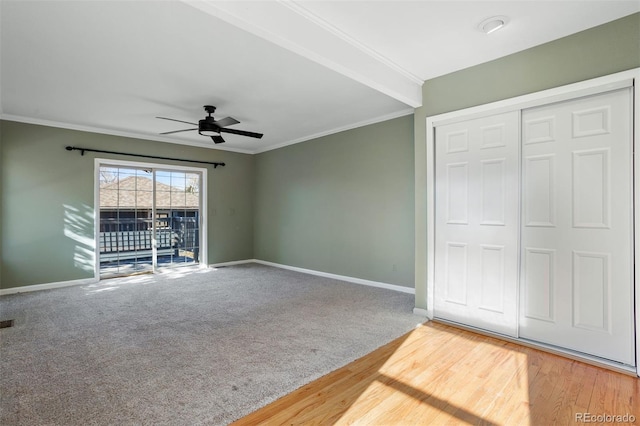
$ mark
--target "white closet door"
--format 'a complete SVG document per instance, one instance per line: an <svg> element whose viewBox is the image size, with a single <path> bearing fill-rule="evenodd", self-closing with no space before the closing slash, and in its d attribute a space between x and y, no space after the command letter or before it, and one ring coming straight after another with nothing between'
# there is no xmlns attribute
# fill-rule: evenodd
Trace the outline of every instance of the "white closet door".
<svg viewBox="0 0 640 426"><path fill-rule="evenodd" d="M521 337L578 351L631 365L635 364L633 332L632 193L632 156L631 95L630 88L522 111L523 146L523 173L522 246L519 332Z"/></svg>
<svg viewBox="0 0 640 426"><path fill-rule="evenodd" d="M436 234L434 316L441 318L513 336L517 333L518 230L519 182L519 112L512 112L436 127L436 205L435 222Z"/></svg>

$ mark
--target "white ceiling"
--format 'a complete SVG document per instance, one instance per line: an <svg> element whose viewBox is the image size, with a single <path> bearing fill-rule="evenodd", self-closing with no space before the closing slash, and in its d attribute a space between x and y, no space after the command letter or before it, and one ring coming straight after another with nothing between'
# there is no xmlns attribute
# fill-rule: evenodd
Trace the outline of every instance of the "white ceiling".
<svg viewBox="0 0 640 426"><path fill-rule="evenodd" d="M205 115L202 105L217 105L216 119L231 116L242 122L232 127L266 134L262 140L225 134L226 143L214 147L253 154L368 123L412 113L421 103L422 81L506 55L640 11L640 2L634 1L292 1L50 1L0 0L0 116L4 119L213 148L211 140L192 131L163 137L157 133L191 127L154 118L159 115L195 123ZM506 27L488 36L476 29L479 22L493 15L507 15L510 21Z"/></svg>

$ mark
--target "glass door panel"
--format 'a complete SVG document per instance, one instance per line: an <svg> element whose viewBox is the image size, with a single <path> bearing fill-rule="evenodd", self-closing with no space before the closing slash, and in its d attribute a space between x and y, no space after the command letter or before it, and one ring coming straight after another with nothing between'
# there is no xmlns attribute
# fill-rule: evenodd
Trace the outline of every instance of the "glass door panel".
<svg viewBox="0 0 640 426"><path fill-rule="evenodd" d="M157 200L156 221L156 228L158 241L164 241L171 240L171 251L158 251L158 267L175 266L199 263L200 201L200 195L199 190L201 178L200 173L187 173L180 171L156 171Z"/></svg>
<svg viewBox="0 0 640 426"><path fill-rule="evenodd" d="M100 228L99 232L100 262L100 277L107 277L152 271L152 230L150 226L149 216L152 209L151 197L153 180L151 171L142 169L118 167L100 167Z"/></svg>
<svg viewBox="0 0 640 426"><path fill-rule="evenodd" d="M200 221L200 202L201 173L167 170L159 170L131 167L101 166L99 172L100 176L99 187L100 210L99 251L100 277L117 276L143 272L151 272L157 267L187 265L199 263Z"/></svg>

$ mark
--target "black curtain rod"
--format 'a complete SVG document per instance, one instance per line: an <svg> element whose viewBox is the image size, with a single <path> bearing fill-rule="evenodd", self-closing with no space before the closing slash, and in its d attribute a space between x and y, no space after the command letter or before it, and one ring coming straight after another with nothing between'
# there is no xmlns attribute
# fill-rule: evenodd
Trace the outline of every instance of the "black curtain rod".
<svg viewBox="0 0 640 426"><path fill-rule="evenodd" d="M225 162L211 162L176 158L156 156L139 154L135 154L103 150L99 150L87 148L83 148L70 146L66 146L65 149L69 151L79 150L83 156L85 152L92 152L101 153L122 155L138 157L157 159L168 160L180 161L185 162L205 164L210 164L214 166L214 169L220 166L225 166Z"/></svg>

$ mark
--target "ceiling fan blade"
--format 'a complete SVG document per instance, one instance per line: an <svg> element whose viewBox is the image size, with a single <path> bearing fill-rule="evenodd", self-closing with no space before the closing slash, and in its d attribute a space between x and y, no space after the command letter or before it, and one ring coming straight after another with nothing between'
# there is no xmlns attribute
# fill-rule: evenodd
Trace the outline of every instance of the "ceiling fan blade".
<svg viewBox="0 0 640 426"><path fill-rule="evenodd" d="M155 118L161 119L173 121L183 123L194 125L198 125L198 123L187 122L185 121L169 118L163 117L157 117Z"/></svg>
<svg viewBox="0 0 640 426"><path fill-rule="evenodd" d="M159 133L160 135L164 135L176 133L181 132L189 131L198 130L198 128L193 128L195 129L188 129L172 131L167 132Z"/></svg>
<svg viewBox="0 0 640 426"><path fill-rule="evenodd" d="M214 121L214 124L221 128L224 127L240 123L239 121L231 117L227 117L220 120L218 120Z"/></svg>
<svg viewBox="0 0 640 426"><path fill-rule="evenodd" d="M224 132L234 134L251 137L256 138L262 138L264 134L234 129L220 128L219 130L220 132Z"/></svg>
<svg viewBox="0 0 640 426"><path fill-rule="evenodd" d="M211 136L212 139L215 144L223 143L226 141L220 136Z"/></svg>

